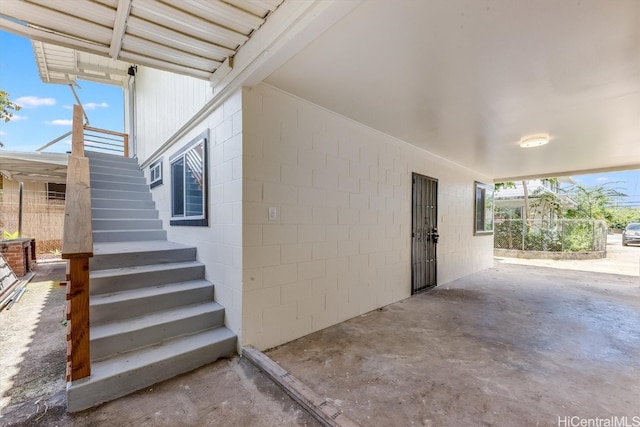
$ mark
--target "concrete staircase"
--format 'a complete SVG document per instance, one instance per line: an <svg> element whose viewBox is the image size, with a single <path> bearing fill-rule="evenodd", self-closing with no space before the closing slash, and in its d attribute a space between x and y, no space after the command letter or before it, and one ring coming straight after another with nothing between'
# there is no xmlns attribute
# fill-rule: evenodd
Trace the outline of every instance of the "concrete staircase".
<svg viewBox="0 0 640 427"><path fill-rule="evenodd" d="M92 366L92 376L70 383L67 388L67 408L69 412L76 412L122 396L236 353L236 336L224 326L224 308L213 300L213 284L204 279L205 266L196 260L196 248L168 241L143 173L134 159L88 152L90 160L94 256L90 262L90 339Z"/></svg>

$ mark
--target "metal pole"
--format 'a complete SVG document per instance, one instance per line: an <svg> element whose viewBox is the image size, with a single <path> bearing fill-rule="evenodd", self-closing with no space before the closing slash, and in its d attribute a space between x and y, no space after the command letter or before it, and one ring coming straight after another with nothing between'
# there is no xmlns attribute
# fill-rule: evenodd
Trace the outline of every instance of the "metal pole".
<svg viewBox="0 0 640 427"><path fill-rule="evenodd" d="M18 237L21 238L22 236L22 231L23 209L23 182L19 182L19 208L18 229Z"/></svg>

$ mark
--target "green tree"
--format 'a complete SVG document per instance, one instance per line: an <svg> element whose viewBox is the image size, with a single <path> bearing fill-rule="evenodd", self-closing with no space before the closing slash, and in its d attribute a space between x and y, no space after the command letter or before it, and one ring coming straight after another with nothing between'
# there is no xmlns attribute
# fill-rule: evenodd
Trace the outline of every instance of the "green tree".
<svg viewBox="0 0 640 427"><path fill-rule="evenodd" d="M609 222L609 228L622 229L629 223L632 222L640 222L640 209L627 207L612 209L611 218Z"/></svg>
<svg viewBox="0 0 640 427"><path fill-rule="evenodd" d="M534 199L531 203L531 208L535 211L539 213L542 218L554 218L552 217L562 218L563 212L562 199L555 193L544 191L539 189L533 192Z"/></svg>
<svg viewBox="0 0 640 427"><path fill-rule="evenodd" d="M612 206L615 202L628 196L621 192L616 188L611 186L616 184L616 182L613 182L591 187L580 185L572 186L565 190L578 205L575 209L569 209L566 214L566 218L589 219L603 219L610 222L612 218L612 212L616 210Z"/></svg>
<svg viewBox="0 0 640 427"><path fill-rule="evenodd" d="M0 120L4 120L5 122L9 122L13 116L13 112L10 110L16 111L20 111L21 107L13 102L9 98L9 94L1 89L0 92Z"/></svg>

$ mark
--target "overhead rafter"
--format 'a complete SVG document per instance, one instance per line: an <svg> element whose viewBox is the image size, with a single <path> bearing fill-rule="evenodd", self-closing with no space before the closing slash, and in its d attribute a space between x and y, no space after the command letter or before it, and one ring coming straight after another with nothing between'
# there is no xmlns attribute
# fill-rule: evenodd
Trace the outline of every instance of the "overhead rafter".
<svg viewBox="0 0 640 427"><path fill-rule="evenodd" d="M121 49L124 36L126 23L131 9L131 0L119 0L118 3L115 20L113 28L110 46L109 55L112 59L117 60Z"/></svg>
<svg viewBox="0 0 640 427"><path fill-rule="evenodd" d="M280 6L284 0L197 0L173 2L150 0L128 0L106 1L78 0L71 2L55 2L51 0L24 0L20 1L0 1L0 29L49 44L68 48L132 64L146 66L208 80L222 63L234 57L242 47ZM50 81L61 77L41 70L41 74ZM41 65L51 65L47 56ZM69 70L66 75L73 76L74 70ZM76 71L83 71L80 66Z"/></svg>

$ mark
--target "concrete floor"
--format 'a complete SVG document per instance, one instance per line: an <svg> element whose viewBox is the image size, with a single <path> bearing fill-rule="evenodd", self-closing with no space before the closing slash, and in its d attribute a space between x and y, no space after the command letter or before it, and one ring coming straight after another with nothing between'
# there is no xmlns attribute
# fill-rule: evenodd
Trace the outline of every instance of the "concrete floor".
<svg viewBox="0 0 640 427"><path fill-rule="evenodd" d="M499 263L495 268L468 277L302 338L267 352L269 356L319 394L331 398L346 416L364 426L415 425L433 426L512 425L558 426L559 417L603 418L617 416L640 422L640 290L638 278Z"/></svg>
<svg viewBox="0 0 640 427"><path fill-rule="evenodd" d="M268 355L353 420L364 426L413 425L453 426L468 425L524 425L557 426L563 417L596 418L627 416L629 423L640 419L640 280L636 277L510 264L498 261L494 268L436 288L429 292L383 308L268 351ZM233 426L316 425L315 421L244 359L223 360L154 387L76 415L64 413L64 362L64 329L61 324L64 293L51 279L65 270L51 270L45 275L40 271L22 300L9 311L0 313L0 333L5 351L0 354L0 425L104 426L209 425Z"/></svg>

